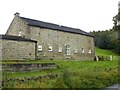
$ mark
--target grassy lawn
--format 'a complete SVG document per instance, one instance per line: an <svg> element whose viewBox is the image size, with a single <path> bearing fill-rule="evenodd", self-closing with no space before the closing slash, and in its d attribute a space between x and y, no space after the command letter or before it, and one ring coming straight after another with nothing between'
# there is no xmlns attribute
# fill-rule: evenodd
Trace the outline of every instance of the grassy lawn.
<svg viewBox="0 0 120 90"><path fill-rule="evenodd" d="M3 83L4 88L5 87L14 88L101 88L112 85L117 83L120 76L118 76L118 71L119 65L118 67L118 62L117 58L119 57L118 55L109 51L103 50L96 48L97 53L95 54L100 55L108 55L106 56L112 55L116 57L113 61L76 61L71 61L53 60L41 60L26 62L27 63L45 63L52 62L57 64L58 66L59 67L53 70L37 71L29 72L7 73L3 72L3 79L8 78L25 78L29 77L33 79L29 80L27 80L25 79L24 81L14 80L10 80ZM39 79L41 78L35 79L33 77L50 74L55 74L59 75L55 78L45 78ZM13 62L8 62L11 63L15 63Z"/></svg>
<svg viewBox="0 0 120 90"><path fill-rule="evenodd" d="M108 56L113 55L113 56L117 56L119 55L115 53L108 50L106 50L95 47L96 55L104 56Z"/></svg>
<svg viewBox="0 0 120 90"><path fill-rule="evenodd" d="M51 71L51 70L39 72L31 72L21 73L23 72L15 73L9 73L8 72L7 77L17 78L15 77L23 78L28 77L32 77L30 78L40 75L52 73L57 73L58 75L58 77L54 79L49 79L48 77L47 81L45 78L36 80L26 80L22 82L20 81L8 81L5 83L5 87L25 88L61 88L59 87L64 88L100 88L108 86L118 82L118 62L116 61L103 61L95 62L93 61L89 62L71 61L52 61L50 62L54 62L59 66L57 70L55 70ZM37 61L40 62L42 61ZM44 62L43 60L42 62ZM47 62L46 60L45 62Z"/></svg>

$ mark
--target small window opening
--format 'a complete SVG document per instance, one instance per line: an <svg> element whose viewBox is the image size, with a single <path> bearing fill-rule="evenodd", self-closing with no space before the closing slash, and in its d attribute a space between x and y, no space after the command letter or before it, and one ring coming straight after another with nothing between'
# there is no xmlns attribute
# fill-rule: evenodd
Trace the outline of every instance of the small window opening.
<svg viewBox="0 0 120 90"><path fill-rule="evenodd" d="M89 51L89 54L91 54L91 48Z"/></svg>
<svg viewBox="0 0 120 90"><path fill-rule="evenodd" d="M20 37L22 35L22 31L20 29L19 34Z"/></svg>
<svg viewBox="0 0 120 90"><path fill-rule="evenodd" d="M62 47L59 47L59 52L62 52Z"/></svg>
<svg viewBox="0 0 120 90"><path fill-rule="evenodd" d="M74 49L74 53L77 53L77 49Z"/></svg>
<svg viewBox="0 0 120 90"><path fill-rule="evenodd" d="M48 51L52 52L52 46L48 46Z"/></svg>
<svg viewBox="0 0 120 90"><path fill-rule="evenodd" d="M82 49L82 53L85 53L85 51L83 47Z"/></svg>
<svg viewBox="0 0 120 90"><path fill-rule="evenodd" d="M38 51L42 51L42 45L38 45Z"/></svg>

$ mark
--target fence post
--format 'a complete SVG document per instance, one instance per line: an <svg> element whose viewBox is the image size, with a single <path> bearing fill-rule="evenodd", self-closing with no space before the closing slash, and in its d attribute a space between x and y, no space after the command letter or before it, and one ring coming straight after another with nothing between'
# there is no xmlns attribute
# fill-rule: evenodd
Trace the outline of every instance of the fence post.
<svg viewBox="0 0 120 90"><path fill-rule="evenodd" d="M99 61L99 59L97 55L96 57L96 61Z"/></svg>

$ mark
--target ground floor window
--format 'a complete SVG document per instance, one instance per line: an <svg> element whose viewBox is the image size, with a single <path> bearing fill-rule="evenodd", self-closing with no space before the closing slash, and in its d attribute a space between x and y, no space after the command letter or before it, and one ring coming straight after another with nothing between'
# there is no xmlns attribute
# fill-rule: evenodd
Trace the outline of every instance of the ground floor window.
<svg viewBox="0 0 120 90"><path fill-rule="evenodd" d="M62 52L62 47L59 47L59 52Z"/></svg>
<svg viewBox="0 0 120 90"><path fill-rule="evenodd" d="M48 47L48 51L50 51L51 53L52 49L52 46L49 45Z"/></svg>
<svg viewBox="0 0 120 90"><path fill-rule="evenodd" d="M74 49L74 53L77 53L77 49Z"/></svg>
<svg viewBox="0 0 120 90"><path fill-rule="evenodd" d="M85 51L83 47L82 49L82 53L85 53Z"/></svg>
<svg viewBox="0 0 120 90"><path fill-rule="evenodd" d="M42 45L38 45L38 51L42 51Z"/></svg>
<svg viewBox="0 0 120 90"><path fill-rule="evenodd" d="M71 54L70 49L70 45L66 45L66 55L70 55Z"/></svg>

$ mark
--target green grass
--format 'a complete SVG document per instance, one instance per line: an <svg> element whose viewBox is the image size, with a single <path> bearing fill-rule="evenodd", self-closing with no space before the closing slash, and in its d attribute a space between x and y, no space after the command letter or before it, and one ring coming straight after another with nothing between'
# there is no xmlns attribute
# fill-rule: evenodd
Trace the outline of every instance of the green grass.
<svg viewBox="0 0 120 90"><path fill-rule="evenodd" d="M57 69L51 69L47 70L42 70L38 71L24 72L25 73L21 72L12 73L10 72L3 72L3 76L4 74L3 81L6 77L9 78L20 78L33 77L41 76L49 74L58 74L59 72L59 70Z"/></svg>
<svg viewBox="0 0 120 90"><path fill-rule="evenodd" d="M117 83L118 79L118 62L116 61L101 61L97 62L91 61L72 61L50 61L55 63L59 66L58 71L56 71L58 75L58 77L54 79L52 79L32 80L29 81L27 80L21 83L20 81L10 81L6 82L5 87L25 88L29 87L30 88L39 88L37 87L44 88L77 88L100 88L105 87L111 85L115 83ZM41 74L40 72L29 72L25 73L19 73L13 74L15 73L9 73L8 77L15 77L13 78L20 77L34 77ZM40 60L37 62L48 62L46 61L40 61ZM51 72L49 70L45 72ZM46 74L48 73L44 73L42 74ZM53 74L54 72L53 70Z"/></svg>
<svg viewBox="0 0 120 90"><path fill-rule="evenodd" d="M102 49L95 47L95 49L96 53L95 51L96 55L104 56L108 56L113 55L113 56L117 56L119 55L111 51Z"/></svg>
<svg viewBox="0 0 120 90"><path fill-rule="evenodd" d="M118 64L118 60L117 60L119 56L117 54L110 51L97 48L95 48L96 52L96 55L105 56L113 55L114 59L113 61L77 61L73 61L51 60L39 60L35 61L35 60L24 62L22 63L47 63L52 62L57 64L58 66L58 68L53 70L39 71L27 72L21 73L23 72L13 73L4 73L3 71L3 78L17 78L34 77L42 75L46 75L50 73L54 74L58 74L58 77L54 79L45 78L34 80L34 79L32 80L18 81L17 80L9 81L3 83L4 87L13 88L101 88L109 86L117 83L119 79L120 82L120 79L118 73L118 68L119 68ZM17 63L15 62L3 62L6 63Z"/></svg>

